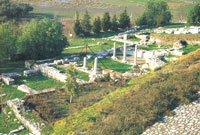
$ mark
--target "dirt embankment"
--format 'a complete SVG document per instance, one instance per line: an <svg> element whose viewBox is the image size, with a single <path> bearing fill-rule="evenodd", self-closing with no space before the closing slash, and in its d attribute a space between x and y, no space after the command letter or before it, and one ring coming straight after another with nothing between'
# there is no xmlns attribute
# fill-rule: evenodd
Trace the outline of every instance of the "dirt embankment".
<svg viewBox="0 0 200 135"><path fill-rule="evenodd" d="M185 40L188 44L193 45L200 44L200 34L182 34L178 35L172 34L151 34L150 39L153 43L155 41L157 44L162 45L172 45L176 42L180 40Z"/></svg>

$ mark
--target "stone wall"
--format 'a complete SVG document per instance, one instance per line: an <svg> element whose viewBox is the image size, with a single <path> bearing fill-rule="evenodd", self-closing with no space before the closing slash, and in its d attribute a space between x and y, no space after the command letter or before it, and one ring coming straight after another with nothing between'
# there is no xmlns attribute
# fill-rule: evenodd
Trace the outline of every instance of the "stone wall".
<svg viewBox="0 0 200 135"><path fill-rule="evenodd" d="M41 127L36 123L34 123L25 118L23 115L25 113L25 109L23 105L24 104L24 100L18 99L18 98L16 99L7 101L7 105L11 108L15 115L18 120L21 121L22 124L27 128L35 135L39 135L43 134L41 132L43 131L39 128Z"/></svg>
<svg viewBox="0 0 200 135"><path fill-rule="evenodd" d="M50 67L45 65L41 65L40 67L39 65L39 68L41 72L43 75L48 77L51 78L55 79L62 82L66 82L66 78L67 78L65 74L63 73L59 73L61 72L53 67Z"/></svg>
<svg viewBox="0 0 200 135"><path fill-rule="evenodd" d="M21 85L20 85L16 88L19 90L26 93L30 94L34 94L38 93L36 90L32 89L27 86L23 84Z"/></svg>

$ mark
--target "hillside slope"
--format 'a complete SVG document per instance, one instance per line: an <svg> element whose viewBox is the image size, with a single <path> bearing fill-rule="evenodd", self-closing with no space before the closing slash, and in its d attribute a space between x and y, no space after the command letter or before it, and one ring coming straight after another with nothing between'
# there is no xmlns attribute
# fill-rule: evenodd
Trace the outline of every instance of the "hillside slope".
<svg viewBox="0 0 200 135"><path fill-rule="evenodd" d="M180 58L180 59L175 62L169 64L164 67L160 70L137 78L130 81L128 86L124 88L116 90L116 91L108 95L101 101L70 116L65 119L59 121L55 123L54 130L54 135L76 134L80 133L92 135L94 134L103 135L127 135L140 134L147 128L159 120L165 115L169 115L171 110L181 104L186 104L191 102L197 99L196 93L200 90L200 48L198 50Z"/></svg>
<svg viewBox="0 0 200 135"><path fill-rule="evenodd" d="M74 16L75 11L80 11L80 15L81 17L84 12L83 11L87 9L92 17L92 18L97 16L98 15L102 16L101 15L106 11L110 12L111 14L115 14L119 15L126 7L133 21L139 16L143 13L145 5L146 4L148 0L96 0L13 0L11 1L22 2L26 2L31 4L34 8L33 15L41 17L42 16L49 17L58 16L62 17L73 18ZM195 3L199 2L199 0L162 0L167 2L172 13L174 17L173 16L173 21L182 21L186 20L187 14L187 13ZM157 1L162 1L160 0L154 0Z"/></svg>

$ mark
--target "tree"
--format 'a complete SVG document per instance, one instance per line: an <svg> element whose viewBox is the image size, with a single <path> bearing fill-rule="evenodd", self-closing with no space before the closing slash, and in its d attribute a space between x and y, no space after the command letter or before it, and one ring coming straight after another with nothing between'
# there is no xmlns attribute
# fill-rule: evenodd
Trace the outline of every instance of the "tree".
<svg viewBox="0 0 200 135"><path fill-rule="evenodd" d="M135 24L139 26L143 25L147 25L146 15L144 14L142 14L135 22Z"/></svg>
<svg viewBox="0 0 200 135"><path fill-rule="evenodd" d="M78 96L79 92L79 86L76 80L77 76L77 74L76 70L73 66L73 65L70 64L67 68L66 71L66 75L67 77L65 85L65 90L70 96L70 104L72 101L73 96Z"/></svg>
<svg viewBox="0 0 200 135"><path fill-rule="evenodd" d="M16 53L15 49L16 51L15 41L16 43L16 35L14 31L13 30L13 29L9 23L3 23L5 24L0 24L0 62L4 61L5 60L11 60L15 54Z"/></svg>
<svg viewBox="0 0 200 135"><path fill-rule="evenodd" d="M98 18L94 18L96 19L94 20L92 29L94 33L100 33L101 29L101 22L100 17L96 17Z"/></svg>
<svg viewBox="0 0 200 135"><path fill-rule="evenodd" d="M31 5L25 4L16 4L12 2L9 1L11 0L0 0L0 22L4 22L9 20L12 19L17 19L24 16L29 13L29 12L33 10L33 7L29 6Z"/></svg>
<svg viewBox="0 0 200 135"><path fill-rule="evenodd" d="M114 31L118 31L118 20L116 16L117 15L114 15L111 21L111 30Z"/></svg>
<svg viewBox="0 0 200 135"><path fill-rule="evenodd" d="M189 25L200 26L200 4L196 4L190 11L187 18L187 22Z"/></svg>
<svg viewBox="0 0 200 135"><path fill-rule="evenodd" d="M17 53L24 59L41 59L45 58L54 57L61 54L62 50L68 45L67 38L62 33L62 25L61 23L54 20L47 19L43 19L39 21L33 20L29 23L26 24L22 31L22 34L23 35L19 36L17 43Z"/></svg>
<svg viewBox="0 0 200 135"><path fill-rule="evenodd" d="M107 32L110 28L111 27L110 16L108 12L105 12L102 19L101 25L104 32Z"/></svg>
<svg viewBox="0 0 200 135"><path fill-rule="evenodd" d="M158 26L163 26L170 23L170 21L172 18L171 11L170 13L169 8L166 2L162 1L157 2L153 1L148 1L146 6L145 11L142 16L141 16L136 20L136 24L139 25L149 25L156 26L160 27Z"/></svg>
<svg viewBox="0 0 200 135"><path fill-rule="evenodd" d="M90 16L89 15L87 9L85 13L85 14L82 21L81 20L81 25L82 31L85 36L88 36L90 34L91 30Z"/></svg>
<svg viewBox="0 0 200 135"><path fill-rule="evenodd" d="M130 27L130 18L127 13L127 10L126 9L120 14L119 19L119 27L123 29L129 27Z"/></svg>
<svg viewBox="0 0 200 135"><path fill-rule="evenodd" d="M74 25L73 24L73 29L77 37L78 36L82 33L80 32L82 32L81 25L79 17L79 13L77 12L76 11Z"/></svg>

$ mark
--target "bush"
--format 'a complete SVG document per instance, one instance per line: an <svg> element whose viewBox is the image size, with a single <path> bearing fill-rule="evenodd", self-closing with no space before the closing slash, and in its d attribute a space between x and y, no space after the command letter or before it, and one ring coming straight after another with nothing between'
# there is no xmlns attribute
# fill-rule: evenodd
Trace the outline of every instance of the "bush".
<svg viewBox="0 0 200 135"><path fill-rule="evenodd" d="M62 33L62 25L61 23L54 20L44 19L43 19L39 21L34 20L27 24L25 26L22 31L22 35L20 36L19 37L17 43L17 53L22 56L23 59L42 59L52 57L54 57L61 54L62 51L66 46L68 44L67 39Z"/></svg>

